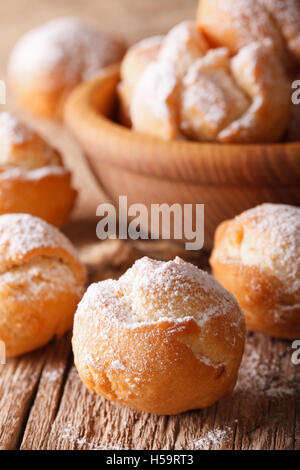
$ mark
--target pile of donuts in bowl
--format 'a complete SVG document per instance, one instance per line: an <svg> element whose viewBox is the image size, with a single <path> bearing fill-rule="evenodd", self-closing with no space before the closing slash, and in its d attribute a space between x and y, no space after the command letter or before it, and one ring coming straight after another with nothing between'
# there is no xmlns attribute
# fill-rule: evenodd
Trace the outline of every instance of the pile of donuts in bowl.
<svg viewBox="0 0 300 470"><path fill-rule="evenodd" d="M244 350L246 329L275 337L291 339L300 337L300 208L290 204L262 203L218 224L210 257L212 275L178 257L167 262L142 257L117 280L110 279L87 286L87 272L75 248L59 228L67 222L76 199L76 192L72 187L70 171L65 168L61 154L33 130L9 112L0 113L0 340L5 343L8 357L21 355L40 347L73 327L72 341L75 364L82 381L89 389L114 402L118 402L138 410L159 414L174 414L209 406L234 390ZM76 89L101 74L103 68L121 61L120 81L117 85L119 120L129 133L149 134L167 142L171 140L209 142L219 145L271 143L300 139L300 112L291 100L291 84L300 70L300 4L296 1L200 0L196 22L186 21L174 27L167 35L146 39L127 50L123 42L73 18L55 20L26 34L13 49L9 64L9 76L12 93L23 108L39 117L63 119L64 110Z"/></svg>
<svg viewBox="0 0 300 470"><path fill-rule="evenodd" d="M299 33L300 13L298 1L289 2L262 0L247 2L243 0L201 0L196 21L185 21L176 26L164 36L158 36L147 39L130 48L121 64L121 82L118 87L121 106L121 122L131 126L136 131L171 139L186 139L204 142L237 143L256 143L300 140L300 111L295 105L292 118L291 84L299 75L300 48Z"/></svg>

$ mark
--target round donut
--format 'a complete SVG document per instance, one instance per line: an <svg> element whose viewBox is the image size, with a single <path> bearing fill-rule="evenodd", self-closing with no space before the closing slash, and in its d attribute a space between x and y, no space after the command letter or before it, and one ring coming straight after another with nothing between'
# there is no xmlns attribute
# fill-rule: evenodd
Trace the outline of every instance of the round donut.
<svg viewBox="0 0 300 470"><path fill-rule="evenodd" d="M158 35L142 40L128 49L122 61L120 71L121 81L118 85L117 89L120 107L120 123L130 127L131 125L130 108L133 92L138 81L141 75L149 63L156 59L164 37Z"/></svg>
<svg viewBox="0 0 300 470"><path fill-rule="evenodd" d="M120 122L128 127L132 126L137 130L170 139L178 137L178 123L166 118L169 123L161 123L161 117L153 126L153 114L159 114L155 110L166 108L165 101L169 100L169 96L162 95L162 87L156 84L162 80L165 85L169 82L176 80L175 90L179 91L179 82L196 59L203 56L208 50L207 42L196 26L195 22L189 21L184 21L170 30L166 36L155 36L144 40L130 48L124 58L121 65L121 81L118 87L118 92L120 104ZM171 103L170 107L175 111L167 114L176 115L178 122L179 104L175 104L176 111ZM134 99L136 87L138 97ZM149 122L144 111L150 116ZM161 65L163 72L158 72ZM143 83L147 82L147 90ZM156 66L150 63L156 61ZM149 65L149 72L145 72ZM164 77L160 76L165 72Z"/></svg>
<svg viewBox="0 0 300 470"><path fill-rule="evenodd" d="M74 248L67 238L55 228L39 218L26 214L8 214L0 216L0 340L4 342L7 357L20 355L35 349L45 344L54 336L60 336L71 327L76 307L83 293L85 278L85 271L78 259Z"/></svg>
<svg viewBox="0 0 300 470"><path fill-rule="evenodd" d="M192 21L183 21L171 29L162 41L162 44L158 54L158 59L171 62L174 66L179 77L183 77L189 68L195 61L197 59L205 55L209 48L209 46L206 40L197 27L196 23Z"/></svg>
<svg viewBox="0 0 300 470"><path fill-rule="evenodd" d="M177 257L174 261L163 262L145 258L140 259L118 280L108 280L93 284L88 289L79 305L75 316L72 342L76 367L83 382L88 388L109 400L122 403L136 409L157 414L169 415L209 406L233 390L244 348L245 330L243 315L232 295L222 288L212 276Z"/></svg>
<svg viewBox="0 0 300 470"><path fill-rule="evenodd" d="M214 47L220 47L224 46L228 48L232 55L236 54L240 49L254 42L262 43L266 38L272 42L274 53L285 65L290 61L287 52L286 45L279 26L272 15L273 7L270 12L266 6L267 1L261 0L200 0L197 15L197 23L201 31L207 38L210 44ZM276 1L271 0L269 3L273 5ZM289 3L280 1L282 3Z"/></svg>
<svg viewBox="0 0 300 470"><path fill-rule="evenodd" d="M251 330L282 338L300 338L300 208L287 205L271 204L263 204L245 212L234 219L223 222L216 231L214 248L210 260L214 275L219 282L234 295L245 315L247 327Z"/></svg>
<svg viewBox="0 0 300 470"><path fill-rule="evenodd" d="M23 212L38 216L55 225L60 226L67 222L76 198L77 192L71 187L71 173L64 168L60 154L35 132L13 115L4 111L0 116L0 214Z"/></svg>
<svg viewBox="0 0 300 470"><path fill-rule="evenodd" d="M299 0L260 0L266 8L276 24L283 38L284 38L286 47L297 62L300 62L300 4Z"/></svg>
<svg viewBox="0 0 300 470"><path fill-rule="evenodd" d="M50 118L61 118L63 114L63 108L67 97L73 88L81 82L94 76L104 67L121 60L125 52L125 46L120 40L96 29L76 18L58 18L38 27L26 34L18 41L10 57L8 70L10 83L13 92L20 104L32 113Z"/></svg>
<svg viewBox="0 0 300 470"><path fill-rule="evenodd" d="M232 122L242 116L248 109L250 105L250 101L247 96L238 86L231 75L229 55L227 48L218 48L210 51L202 58L196 60L194 64L190 67L186 75L183 80L181 106L181 130L184 135L192 139L200 141L218 141L220 132Z"/></svg>
<svg viewBox="0 0 300 470"><path fill-rule="evenodd" d="M283 67L281 63L273 53L269 40L263 43L253 43L241 49L237 55L231 59L231 72L234 80L239 87L251 100L251 104L245 113L237 119L232 122L219 133L218 140L224 143L258 143L277 142L282 138L289 125L292 108L290 84Z"/></svg>
<svg viewBox="0 0 300 470"><path fill-rule="evenodd" d="M243 48L230 60L227 48L218 48L211 50L203 57L197 60L189 69L183 81L181 104L181 130L185 136L202 141L217 141L227 143L246 143L275 142L280 140L288 127L291 113L291 95L289 82L282 66L276 56L270 54L269 42L263 44L253 43Z"/></svg>
<svg viewBox="0 0 300 470"><path fill-rule="evenodd" d="M180 138L180 83L174 65L168 61L158 60L152 62L146 67L139 80L134 90L130 107L130 113L133 130L162 138L166 140L171 140Z"/></svg>

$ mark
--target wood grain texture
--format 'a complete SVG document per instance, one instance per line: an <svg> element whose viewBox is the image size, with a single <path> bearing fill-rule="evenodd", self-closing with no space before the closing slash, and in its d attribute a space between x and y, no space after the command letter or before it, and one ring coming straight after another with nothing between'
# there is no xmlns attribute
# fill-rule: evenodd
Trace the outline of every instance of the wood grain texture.
<svg viewBox="0 0 300 470"><path fill-rule="evenodd" d="M49 406L49 395L54 392L55 386L52 377L42 374L40 386L31 410L27 427L21 446L22 449L37 448L44 449L178 449L299 449L299 442L296 431L297 402L300 398L299 375L296 383L296 368L290 366L290 356L286 352L287 344L255 335L249 337L249 345L244 362L244 369L251 370L252 378L260 370L265 372L268 363L272 362L272 373L264 377L257 383L248 378L247 385L241 380L233 396L222 400L210 409L194 411L178 416L167 417L150 415L138 412L122 406L110 403L85 389L78 376L74 366L69 370L61 399ZM252 362L253 347L260 352L254 367ZM279 354L275 361L273 354ZM58 406L57 414L53 413Z"/></svg>

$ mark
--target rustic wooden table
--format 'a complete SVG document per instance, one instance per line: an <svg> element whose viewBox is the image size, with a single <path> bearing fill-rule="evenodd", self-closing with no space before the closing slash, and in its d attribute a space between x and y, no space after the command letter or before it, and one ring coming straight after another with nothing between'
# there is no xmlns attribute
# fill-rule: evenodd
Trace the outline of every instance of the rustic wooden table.
<svg viewBox="0 0 300 470"><path fill-rule="evenodd" d="M59 340L54 340L44 348L20 358L8 360L6 365L0 365L0 449L230 449L300 449L300 367L292 364L291 342L272 339L259 335L249 334L238 384L232 396L222 400L211 408L169 417L155 416L134 411L119 405L112 404L90 392L82 385L73 363L69 334ZM79 0L55 0L41 2L37 0L2 0L0 4L0 78L4 77L7 57L10 49L18 37L25 31L47 19L63 15L78 15L97 22L104 27L124 34L130 42L152 34L164 32L182 19L193 17L197 0L88 0L83 3ZM144 254L159 258L171 258L182 250L178 247L161 242L157 243L129 243L114 241L98 242L95 233L95 208L105 197L90 172L81 151L63 129L54 125L24 116L62 150L67 164L74 170L74 182L81 194L71 223L65 231L78 248L82 259L89 266L90 282L120 275L135 259ZM203 255L191 260L207 269L207 257ZM9 99L8 108L15 107Z"/></svg>
<svg viewBox="0 0 300 470"><path fill-rule="evenodd" d="M150 415L132 410L120 405L113 404L88 391L81 382L73 363L69 334L59 340L55 340L44 348L20 358L9 360L7 364L0 367L0 449L189 449L300 449L300 366L293 365L291 361L292 350L290 342L271 339L260 335L249 334L245 353L237 386L232 396L221 400L211 408L168 417ZM146 250L149 255L160 258L173 257L176 247L171 248L163 243L135 246L129 243L111 242L81 244L81 257L89 265L90 281L100 280L106 277L116 277ZM206 259L204 255L197 262L202 266L206 267Z"/></svg>

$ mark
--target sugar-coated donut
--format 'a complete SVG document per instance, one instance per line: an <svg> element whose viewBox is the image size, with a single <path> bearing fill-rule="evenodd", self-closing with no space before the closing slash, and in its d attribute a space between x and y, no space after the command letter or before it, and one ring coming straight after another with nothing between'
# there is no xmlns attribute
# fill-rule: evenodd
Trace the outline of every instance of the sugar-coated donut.
<svg viewBox="0 0 300 470"><path fill-rule="evenodd" d="M78 307L74 320L73 343L75 363L82 381L91 390L110 400L122 403L136 409L157 414L175 414L188 410L210 406L216 401L233 390L243 352L245 337L245 328L243 316L234 298L212 276L179 258L168 262L155 261L148 258L141 258L118 281L108 280L93 284L89 287Z"/></svg>
<svg viewBox="0 0 300 470"><path fill-rule="evenodd" d="M234 219L222 223L216 231L214 247L210 261L216 279L227 289L233 293L245 314L246 322L249 329L274 336L288 338L300 338L300 208L287 205L271 204L264 204L247 211Z"/></svg>
<svg viewBox="0 0 300 470"><path fill-rule="evenodd" d="M121 79L134 85L136 84L141 74L145 68L151 61L156 60L159 51L163 41L163 35L157 35L145 39L135 44L128 49L123 59L121 64L120 73Z"/></svg>
<svg viewBox="0 0 300 470"><path fill-rule="evenodd" d="M202 141L217 141L219 137L219 133L233 121L241 117L247 110L250 105L250 101L247 96L238 86L235 82L231 74L228 50L225 48L218 48L210 51L202 58L196 60L190 68L183 80L181 107L181 130L184 135L195 140Z"/></svg>
<svg viewBox="0 0 300 470"><path fill-rule="evenodd" d="M59 230L40 219L27 214L7 214L0 216L0 340L5 343L7 357L19 355L35 349L47 343L52 337L61 335L72 326L73 316L78 302L82 296L85 279L85 270L78 260L75 250L70 242Z"/></svg>
<svg viewBox="0 0 300 470"><path fill-rule="evenodd" d="M198 141L206 141L226 143L262 143L277 142L287 135L292 111L291 88L287 73L281 61L274 52L274 45L270 38L263 39L259 42L252 42L239 49L236 55L232 57L227 47L208 49L207 43L193 22L186 21L176 26L163 38L146 40L129 50L121 67L121 81L118 88L121 110L121 122L136 131L170 140L186 138Z"/></svg>
<svg viewBox="0 0 300 470"><path fill-rule="evenodd" d="M217 48L209 51L204 57L197 59L184 78L181 102L181 131L188 137L202 141L218 141L226 143L246 143L275 142L280 140L288 127L291 113L291 97L290 86L282 65L276 57L270 53L270 43L266 41L262 43L254 43L241 49L236 56L229 60L228 48Z"/></svg>
<svg viewBox="0 0 300 470"><path fill-rule="evenodd" d="M262 43L253 43L241 49L237 55L231 59L231 70L233 78L242 91L250 97L251 104L244 114L221 131L218 137L221 142L228 143L236 142L243 143L277 142L282 138L288 127L292 109L290 84L281 63L276 56L272 54L272 46L267 40Z"/></svg>
<svg viewBox="0 0 300 470"><path fill-rule="evenodd" d="M135 131L160 137L166 140L172 140L180 137L180 83L174 65L168 61L158 60L150 63L141 75L133 93L130 109L130 113L132 122L132 127Z"/></svg>
<svg viewBox="0 0 300 470"><path fill-rule="evenodd" d="M289 60L284 39L281 31L272 15L274 8L269 11L265 4L267 2L263 0L200 0L197 15L197 23L201 31L207 38L210 44L214 47L220 47L224 46L228 48L232 54L236 54L240 49L254 42L262 43L265 39L269 39L272 43L275 55L284 63L287 64ZM269 3L273 5L277 1L270 0ZM282 4L287 2L279 0Z"/></svg>
<svg viewBox="0 0 300 470"><path fill-rule="evenodd" d="M178 76L183 77L189 68L195 61L197 59L205 55L209 48L209 46L206 40L197 27L196 23L192 21L184 21L172 28L164 38L158 54L158 60L165 60L171 62L174 66Z"/></svg>
<svg viewBox="0 0 300 470"><path fill-rule="evenodd" d="M122 124L129 126L131 125L130 108L133 92L140 77L147 65L151 62L156 59L164 37L159 35L142 40L128 49L122 61L120 71L121 81L118 85L117 90L119 98L120 108L120 120Z"/></svg>
<svg viewBox="0 0 300 470"><path fill-rule="evenodd" d="M273 19L281 34L285 41L286 47L296 60L298 62L300 62L300 4L299 0L260 0L266 8Z"/></svg>
<svg viewBox="0 0 300 470"><path fill-rule="evenodd" d="M125 45L118 39L98 30L76 18L58 18L34 29L21 38L13 50L9 63L9 77L12 90L19 101L26 109L38 115L53 118L61 118L63 114L63 107L66 99L71 90L79 83L90 78L99 72L101 68L120 61L125 51Z"/></svg>
<svg viewBox="0 0 300 470"><path fill-rule="evenodd" d="M77 194L71 185L71 173L64 168L60 154L35 132L13 115L3 111L0 115L0 214L23 212L38 216L55 225L60 226L67 222Z"/></svg>

